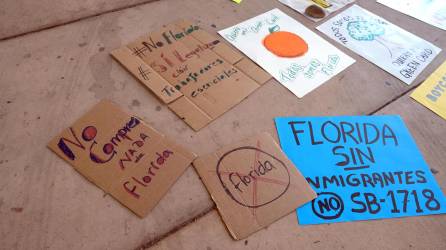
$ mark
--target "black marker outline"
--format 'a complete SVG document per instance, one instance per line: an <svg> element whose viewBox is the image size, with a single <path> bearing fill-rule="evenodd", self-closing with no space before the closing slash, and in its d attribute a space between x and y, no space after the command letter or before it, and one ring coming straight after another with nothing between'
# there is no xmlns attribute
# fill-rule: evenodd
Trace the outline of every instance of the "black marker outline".
<svg viewBox="0 0 446 250"><path fill-rule="evenodd" d="M312 200L312 210L314 214L318 217L322 219L329 220L335 219L339 218L342 214L344 210L344 203L342 199L338 194L331 192L319 192L321 193L317 193L317 197L316 198ZM316 211L314 205L319 196L323 196L321 195L330 195L338 200L340 204L340 208L339 209L335 215L327 216L321 214Z"/></svg>
<svg viewBox="0 0 446 250"><path fill-rule="evenodd" d="M289 188L291 179L289 171L286 165L286 164L276 157L258 148L250 146L244 146L242 147L236 148L229 151L222 155L219 160L216 167L216 173L224 190L229 196L232 199L239 204L245 207L253 208L257 208L268 204L278 199L286 193ZM228 155L239 150L251 150L258 151L265 154L269 156L280 163L285 170L288 176L288 183L286 187L282 193L281 193L275 198L270 201L264 203L259 205L254 206L245 204L241 202L234 197L231 192L222 179L219 171L220 165L223 159Z"/></svg>

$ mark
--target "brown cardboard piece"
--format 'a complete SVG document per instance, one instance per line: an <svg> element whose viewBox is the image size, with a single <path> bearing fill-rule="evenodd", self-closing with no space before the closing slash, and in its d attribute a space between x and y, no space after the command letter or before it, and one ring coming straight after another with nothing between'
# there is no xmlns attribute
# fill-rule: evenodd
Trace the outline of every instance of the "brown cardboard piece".
<svg viewBox="0 0 446 250"><path fill-rule="evenodd" d="M112 56L118 61L133 75L146 86L175 113L196 131L202 128L240 102L260 86L272 77L250 60L212 35L202 30L197 26L187 21L181 20L171 24L167 25L159 31L148 34L131 43L111 52Z"/></svg>
<svg viewBox="0 0 446 250"><path fill-rule="evenodd" d="M211 154L197 158L193 164L217 206L218 210L230 233L237 240L242 239L259 230L293 211L298 207L314 199L316 195L304 178L282 151L270 134L262 133L254 137L223 148Z"/></svg>
<svg viewBox="0 0 446 250"><path fill-rule="evenodd" d="M115 104L109 101L103 100L96 105L70 127L52 139L47 146L63 159L70 163L75 169L96 185L112 196L139 216L144 217L159 201L184 171L191 163L196 155L171 141L136 117L126 114Z"/></svg>

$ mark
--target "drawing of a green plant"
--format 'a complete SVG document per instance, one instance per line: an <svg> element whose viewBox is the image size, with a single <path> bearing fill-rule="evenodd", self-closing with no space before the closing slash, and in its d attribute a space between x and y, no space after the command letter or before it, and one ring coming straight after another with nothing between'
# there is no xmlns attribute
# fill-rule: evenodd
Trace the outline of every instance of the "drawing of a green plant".
<svg viewBox="0 0 446 250"><path fill-rule="evenodd" d="M367 21L352 21L347 24L347 29L349 33L350 36L356 40L361 41L372 41L376 39L378 37L385 34L385 28L378 24Z"/></svg>
<svg viewBox="0 0 446 250"><path fill-rule="evenodd" d="M393 56L392 50L389 47L388 42L383 37L386 33L386 29L382 24L377 21L361 20L356 21L352 21L347 24L347 29L349 36L358 41L365 41L372 42L374 41L379 43L387 49L392 59Z"/></svg>

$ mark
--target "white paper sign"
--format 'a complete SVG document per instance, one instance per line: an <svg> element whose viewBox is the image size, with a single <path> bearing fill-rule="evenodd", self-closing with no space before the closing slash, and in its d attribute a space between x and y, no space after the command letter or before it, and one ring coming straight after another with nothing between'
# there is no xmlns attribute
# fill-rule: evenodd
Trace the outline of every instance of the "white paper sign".
<svg viewBox="0 0 446 250"><path fill-rule="evenodd" d="M316 28L334 40L340 43L406 83L410 85L423 70L435 57L442 50L432 44L396 26L382 18L356 5L349 8Z"/></svg>
<svg viewBox="0 0 446 250"><path fill-rule="evenodd" d="M332 13L343 7L348 4L352 3L356 0L278 0L282 3L297 11L309 19L316 22L322 20ZM320 10L315 16L314 9L312 12L311 8L315 8Z"/></svg>
<svg viewBox="0 0 446 250"><path fill-rule="evenodd" d="M236 25L220 31L219 34L244 53L268 72L277 80L300 98L325 82L355 62L354 60L320 37L295 20L285 14L278 9L274 9Z"/></svg>
<svg viewBox="0 0 446 250"><path fill-rule="evenodd" d="M427 23L444 30L446 30L446 0L378 0L378 2L389 7L420 20Z"/></svg>

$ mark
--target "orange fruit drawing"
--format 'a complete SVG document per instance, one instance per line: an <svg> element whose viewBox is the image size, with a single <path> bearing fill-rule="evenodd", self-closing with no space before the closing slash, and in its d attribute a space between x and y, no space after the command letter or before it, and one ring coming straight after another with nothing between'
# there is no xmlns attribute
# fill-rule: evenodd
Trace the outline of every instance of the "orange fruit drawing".
<svg viewBox="0 0 446 250"><path fill-rule="evenodd" d="M296 57L304 55L308 50L308 44L299 36L293 33L284 31L278 31L270 34L265 37L263 41L263 45L271 52L276 55L280 57Z"/></svg>

